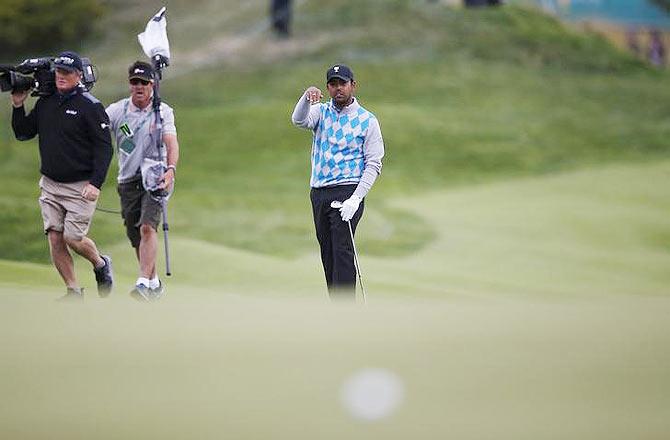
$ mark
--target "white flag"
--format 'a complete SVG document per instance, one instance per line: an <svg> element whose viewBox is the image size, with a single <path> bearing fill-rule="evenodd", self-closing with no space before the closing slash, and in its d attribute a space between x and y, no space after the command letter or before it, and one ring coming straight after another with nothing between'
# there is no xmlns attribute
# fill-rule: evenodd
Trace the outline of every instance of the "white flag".
<svg viewBox="0 0 670 440"><path fill-rule="evenodd" d="M138 40L143 49L143 50L148 57L153 59L155 55L161 55L170 60L170 54L169 43L167 33L166 7L162 7L149 21L147 24L144 32L138 35Z"/></svg>

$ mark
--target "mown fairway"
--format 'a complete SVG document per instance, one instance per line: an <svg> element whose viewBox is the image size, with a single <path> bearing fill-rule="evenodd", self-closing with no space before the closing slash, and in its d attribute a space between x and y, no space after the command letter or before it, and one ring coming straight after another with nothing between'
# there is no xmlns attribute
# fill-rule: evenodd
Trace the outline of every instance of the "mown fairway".
<svg viewBox="0 0 670 440"><path fill-rule="evenodd" d="M583 296L600 296L605 300L610 294L627 294L635 296L667 294L670 283L670 245L667 216L670 206L670 161L644 165L619 165L537 178L527 178L448 191L437 191L410 198L390 198L386 201L393 212L410 212L417 216L430 237L430 244L408 255L377 256L366 248L366 240L360 239L361 264L364 278L372 299L389 296L420 299L481 295L489 297L532 296L547 299ZM237 249L177 235L170 241L174 276L169 281L171 296L192 296L200 290L240 296L325 298L321 265L316 249L296 257L271 256ZM0 267L5 285L34 286L60 293L61 287L56 272L47 266L2 261ZM116 292L125 299L125 287L133 284L136 264L130 246L120 243L109 249L114 258L119 287ZM394 226L371 204L360 227L360 237L373 236L380 240L394 233ZM95 284L90 268L77 258L82 281L94 297ZM309 216L308 207L304 207L304 216Z"/></svg>

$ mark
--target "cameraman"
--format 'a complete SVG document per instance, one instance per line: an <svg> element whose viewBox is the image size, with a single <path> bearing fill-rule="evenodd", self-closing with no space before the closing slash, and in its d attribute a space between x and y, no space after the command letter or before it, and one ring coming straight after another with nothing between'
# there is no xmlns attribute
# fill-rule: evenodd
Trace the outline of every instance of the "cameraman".
<svg viewBox="0 0 670 440"><path fill-rule="evenodd" d="M31 112L26 116L24 105L29 91L14 91L11 96L13 106L12 125L16 138L21 141L29 140L38 135L42 177L39 183L41 194L39 199L45 232L48 237L52 261L67 286L67 293L61 299L83 299L83 289L79 287L74 270L73 260L68 248L90 261L93 266L99 294L102 298L111 292L113 281L111 258L100 254L94 242L86 236L95 210L97 200L111 160L112 154L109 120L101 103L80 85L83 68L81 58L75 52L64 51L54 60L56 91L53 95L40 97Z"/></svg>

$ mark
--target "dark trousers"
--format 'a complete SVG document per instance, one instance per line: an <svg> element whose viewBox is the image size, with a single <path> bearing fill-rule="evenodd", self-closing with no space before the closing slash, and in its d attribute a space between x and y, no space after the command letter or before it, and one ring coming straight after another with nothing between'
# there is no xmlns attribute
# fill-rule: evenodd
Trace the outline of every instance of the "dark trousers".
<svg viewBox="0 0 670 440"><path fill-rule="evenodd" d="M270 11L272 26L276 34L281 37L288 37L290 34L291 8L291 0L272 0L271 2Z"/></svg>
<svg viewBox="0 0 670 440"><path fill-rule="evenodd" d="M339 210L331 207L331 202L336 201L342 202L349 198L354 192L356 185L344 185L324 188L312 188L310 194L317 239L320 245L321 257L330 298L355 299L356 273L353 246L349 229L347 222L342 221ZM364 200L360 205L350 222L354 234L358 223L362 216L364 208Z"/></svg>

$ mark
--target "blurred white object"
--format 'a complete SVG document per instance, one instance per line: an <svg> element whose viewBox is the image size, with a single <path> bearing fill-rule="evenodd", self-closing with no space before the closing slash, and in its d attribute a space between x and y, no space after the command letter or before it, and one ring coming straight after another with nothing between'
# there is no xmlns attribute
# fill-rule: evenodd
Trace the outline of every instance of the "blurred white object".
<svg viewBox="0 0 670 440"><path fill-rule="evenodd" d="M383 418L391 414L404 400L404 386L402 380L395 374L388 370L380 368L367 368L358 371L344 382L341 389L341 398L343 406L356 418L371 421Z"/></svg>
<svg viewBox="0 0 670 440"><path fill-rule="evenodd" d="M162 7L149 21L147 24L144 32L138 35L139 42L144 52L149 58L153 59L155 55L160 55L170 60L170 51L166 28L167 27L166 12L166 7Z"/></svg>
<svg viewBox="0 0 670 440"><path fill-rule="evenodd" d="M163 180L163 175L167 169L163 162L153 160L148 158L144 158L141 167L141 171L144 188L150 192L157 191Z"/></svg>

